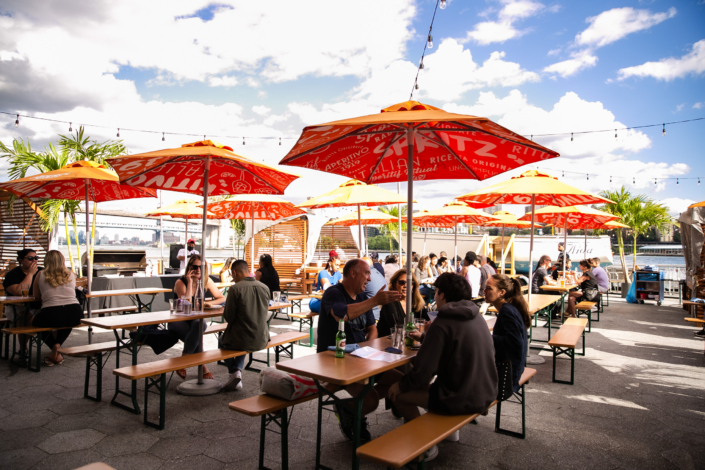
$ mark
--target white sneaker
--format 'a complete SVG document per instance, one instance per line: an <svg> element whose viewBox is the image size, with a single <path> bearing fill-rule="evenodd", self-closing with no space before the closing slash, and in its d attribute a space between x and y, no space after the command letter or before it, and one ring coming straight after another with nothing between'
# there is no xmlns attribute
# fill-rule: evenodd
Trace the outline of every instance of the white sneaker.
<svg viewBox="0 0 705 470"><path fill-rule="evenodd" d="M424 453L424 458L425 462L428 462L433 460L438 456L439 452L437 445L435 445L432 447Z"/></svg>
<svg viewBox="0 0 705 470"><path fill-rule="evenodd" d="M451 434L444 439L444 441L453 442L457 442L459 441L460 435L459 430L457 430Z"/></svg>
<svg viewBox="0 0 705 470"><path fill-rule="evenodd" d="M242 380L240 375L237 372L230 375L228 379L222 388L225 391L234 391L242 389Z"/></svg>

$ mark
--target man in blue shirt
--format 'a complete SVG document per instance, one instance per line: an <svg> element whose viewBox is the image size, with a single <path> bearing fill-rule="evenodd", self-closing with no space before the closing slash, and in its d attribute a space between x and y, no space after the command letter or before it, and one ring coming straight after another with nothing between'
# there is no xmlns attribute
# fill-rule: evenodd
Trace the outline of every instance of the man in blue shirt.
<svg viewBox="0 0 705 470"><path fill-rule="evenodd" d="M386 289L386 281L384 275L380 273L377 269L374 269L374 265L372 259L368 257L363 257L362 259L367 262L371 269L370 274L370 280L367 284L363 292L363 296L367 299L372 298L376 293L382 289ZM375 321L379 320L381 307L377 304L372 310Z"/></svg>
<svg viewBox="0 0 705 470"><path fill-rule="evenodd" d="M403 299L401 292L384 290L384 285L369 299L363 293L371 278L370 264L360 259L355 259L347 262L344 267L342 280L325 291L322 298L318 325L317 352L320 353L335 345L335 337L340 319L345 321L346 344L354 344L377 338L377 331L372 308ZM366 415L377 409L380 398L386 398L390 386L400 380L401 373L395 370L391 370L376 378L376 384L363 400L362 415ZM350 407L335 405L341 430L348 439L353 440L353 413ZM353 384L344 388L351 396L356 397L362 392L363 385ZM363 418L360 436L361 440L370 440L371 436L367 427L367 420Z"/></svg>

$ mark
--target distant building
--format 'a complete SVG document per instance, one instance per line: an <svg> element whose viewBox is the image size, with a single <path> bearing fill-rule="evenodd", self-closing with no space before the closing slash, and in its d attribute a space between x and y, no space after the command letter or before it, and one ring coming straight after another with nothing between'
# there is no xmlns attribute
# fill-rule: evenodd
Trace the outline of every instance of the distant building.
<svg viewBox="0 0 705 470"><path fill-rule="evenodd" d="M655 229L656 238L658 242L673 242L674 240L675 225L670 223L665 226L663 230Z"/></svg>

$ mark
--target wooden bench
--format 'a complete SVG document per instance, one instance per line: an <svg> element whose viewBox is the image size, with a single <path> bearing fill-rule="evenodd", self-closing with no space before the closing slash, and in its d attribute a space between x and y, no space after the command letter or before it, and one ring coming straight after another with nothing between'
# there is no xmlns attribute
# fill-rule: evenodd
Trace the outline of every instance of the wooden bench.
<svg viewBox="0 0 705 470"><path fill-rule="evenodd" d="M686 317L684 319L685 321L694 323L699 324L705 324L705 319Z"/></svg>
<svg viewBox="0 0 705 470"><path fill-rule="evenodd" d="M318 394L315 393L308 396L295 400L287 400L269 395L258 395L230 403L229 408L234 411L253 417L261 417L259 455L259 470L264 468L265 435L267 430L281 435L281 466L282 470L288 470L288 429L291 417L287 412L287 408L318 398ZM279 427L279 431L267 428L273 423Z"/></svg>
<svg viewBox="0 0 705 470"><path fill-rule="evenodd" d="M29 371L38 372L41 370L41 355L42 333L67 328L43 328L31 326L22 326L18 327L3 328L2 333L8 336L13 336L13 352L10 361L12 361L17 353L16 348L16 343L17 335L28 335L27 367ZM32 351L36 345L36 366L32 369ZM8 357L9 337L5 346L5 356Z"/></svg>
<svg viewBox="0 0 705 470"><path fill-rule="evenodd" d="M574 385L574 376L575 348L582 337L583 343L583 353L579 355L585 356L585 330L588 320L581 318L568 318L554 336L549 340L548 344L551 348L553 352L553 369L552 382L559 383ZM571 372L570 381L562 381L556 379L556 357L564 354L571 358Z"/></svg>
<svg viewBox="0 0 705 470"><path fill-rule="evenodd" d="M180 369L186 369L249 354L245 351L234 351L222 349L216 349L193 354L115 369L112 374L130 380L145 379L144 418L144 424L160 429L164 429L165 417L165 405L167 384L166 375ZM275 348L276 361L278 362L280 355L293 358L293 343L306 335L296 332L291 332L278 335L272 338L265 349ZM148 418L148 396L153 387L160 396L159 423L150 422ZM250 360L249 366L253 360L250 352Z"/></svg>
<svg viewBox="0 0 705 470"><path fill-rule="evenodd" d="M592 309L596 304L596 302L582 301L575 305L576 316L579 317L582 315L587 315L588 327L587 331L591 332L592 313Z"/></svg>
<svg viewBox="0 0 705 470"><path fill-rule="evenodd" d="M293 313L289 315L292 318L299 321L299 331L301 332L305 324L309 327L309 344L303 344L299 342L300 345L310 347L314 347L313 338L313 319L320 314L313 312L305 312L303 313L299 313L297 314Z"/></svg>
<svg viewBox="0 0 705 470"><path fill-rule="evenodd" d="M415 459L419 458L419 468L424 469L424 452L445 439L448 436L479 417L483 413L449 416L429 412L359 447L356 452L359 457L385 466L389 468L400 468ZM494 401L488 409L495 405L498 401Z"/></svg>
<svg viewBox="0 0 705 470"><path fill-rule="evenodd" d="M270 359L269 354L272 347L275 351L275 363L278 363L281 356L293 359L293 347L295 342L305 339L307 335L304 333L292 331L293 332L282 333L270 338L270 340L266 348L267 352L267 357L266 361L253 358L253 353L249 353L249 360L244 369L259 373L261 370L251 367L252 362L257 362L265 364L269 367L270 365Z"/></svg>
<svg viewBox="0 0 705 470"><path fill-rule="evenodd" d="M139 307L133 306L126 307L118 307L101 309L91 310L91 317L99 316L103 316L107 314L109 315L113 313L122 313L137 312Z"/></svg>
<svg viewBox="0 0 705 470"><path fill-rule="evenodd" d="M111 353L117 349L116 342L110 342L98 343L80 346L77 346L59 349L60 354L71 357L86 357L86 366L84 388L84 397L96 401L100 402L102 398L102 376L103 368ZM89 391L90 374L91 370L96 370L96 391L95 396L90 396ZM104 360L104 353L108 353Z"/></svg>
<svg viewBox="0 0 705 470"><path fill-rule="evenodd" d="M519 382L520 388L519 392L514 392L513 396L518 400L513 402L508 399L497 403L495 426L495 432L523 439L525 439L526 434L525 429L525 386L532 377L536 375L537 371L536 369L528 368L525 367ZM522 428L521 433L516 432L504 429L502 429L500 424L501 420L501 408L503 402L507 402L520 404L522 409Z"/></svg>
<svg viewBox="0 0 705 470"><path fill-rule="evenodd" d="M305 294L306 295L295 295L287 296L287 302L291 303L292 304L291 311L292 315L294 312L294 307L298 307L300 314L302 311L302 301L311 298L309 295Z"/></svg>

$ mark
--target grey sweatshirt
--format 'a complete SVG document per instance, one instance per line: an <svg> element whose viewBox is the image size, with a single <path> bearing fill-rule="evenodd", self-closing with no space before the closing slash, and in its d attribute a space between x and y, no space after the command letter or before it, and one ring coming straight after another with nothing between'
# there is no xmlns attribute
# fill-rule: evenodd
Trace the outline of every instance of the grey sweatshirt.
<svg viewBox="0 0 705 470"><path fill-rule="evenodd" d="M482 412L496 399L498 378L495 362L495 353L492 337L485 320L479 313L478 307L472 301L465 300L446 304L440 310L436 319L429 328L423 339L422 345L417 355L412 361L412 370L400 380L400 391L405 392L422 389L428 386L433 376L437 374L438 393L440 399L453 414L469 414Z"/></svg>

